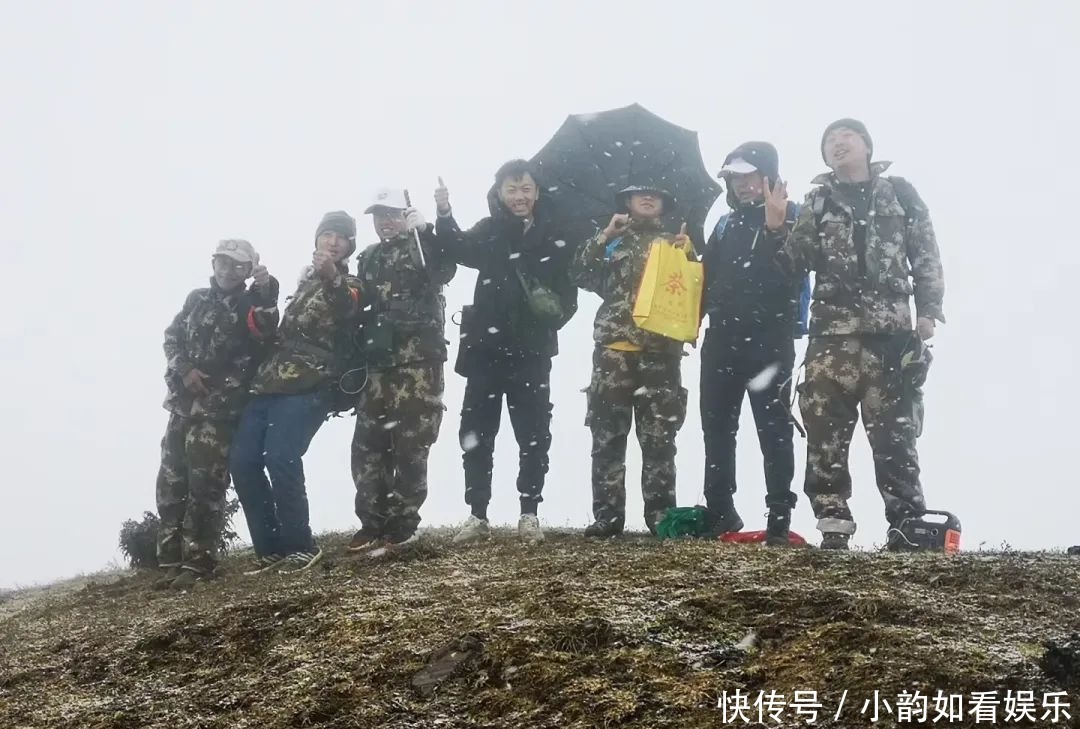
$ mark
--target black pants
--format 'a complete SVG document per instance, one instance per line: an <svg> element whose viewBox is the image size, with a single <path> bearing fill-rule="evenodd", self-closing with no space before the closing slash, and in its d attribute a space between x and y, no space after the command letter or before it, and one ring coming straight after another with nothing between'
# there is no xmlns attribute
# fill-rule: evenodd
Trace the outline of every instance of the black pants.
<svg viewBox="0 0 1080 729"><path fill-rule="evenodd" d="M736 491L736 437L744 394L748 392L764 462L767 507L792 507L797 499L791 489L794 472L793 427L786 404L790 401L791 387L790 381L794 365L794 343L790 337L775 337L772 343L750 341L710 328L706 332L701 354L700 403L706 460L703 490L709 509L723 510L731 505L731 497Z"/></svg>
<svg viewBox="0 0 1080 729"><path fill-rule="evenodd" d="M551 442L550 424L552 411L550 396L551 359L546 357L494 357L488 358L470 357L459 434L462 447L466 487L465 500L475 511L485 509L490 500L495 439L499 429L504 395L519 450L519 468L517 483L522 513L535 513L549 465L548 454Z"/></svg>

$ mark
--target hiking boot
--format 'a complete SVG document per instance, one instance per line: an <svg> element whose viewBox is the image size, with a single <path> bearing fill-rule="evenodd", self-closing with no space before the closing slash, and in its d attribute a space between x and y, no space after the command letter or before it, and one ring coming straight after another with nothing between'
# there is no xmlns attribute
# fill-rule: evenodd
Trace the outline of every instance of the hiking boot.
<svg viewBox="0 0 1080 729"><path fill-rule="evenodd" d="M366 527L361 527L353 536L350 542L345 549L346 553L358 553L366 551L378 546L382 543L382 538L374 529L370 529Z"/></svg>
<svg viewBox="0 0 1080 729"><path fill-rule="evenodd" d="M533 514L522 514L519 519L518 528L518 538L523 542L530 544L535 544L543 541L545 537L544 533L541 528L537 515Z"/></svg>
<svg viewBox="0 0 1080 729"><path fill-rule="evenodd" d="M322 549L316 546L312 551L293 552L285 556L279 563L278 571L282 573L287 573L307 571L318 564L322 559L324 555Z"/></svg>
<svg viewBox="0 0 1080 729"><path fill-rule="evenodd" d="M169 588L173 590L180 591L190 590L197 582L204 581L210 578L210 574L198 571L193 569L183 568L178 576L170 583Z"/></svg>
<svg viewBox="0 0 1080 729"><path fill-rule="evenodd" d="M488 539L490 536L490 529L488 520L479 518L471 514L462 527L452 540L454 544L459 544Z"/></svg>
<svg viewBox="0 0 1080 729"><path fill-rule="evenodd" d="M826 550L849 550L849 541L850 535L841 533L831 532L825 532L822 537L820 548Z"/></svg>
<svg viewBox="0 0 1080 729"><path fill-rule="evenodd" d="M611 520L601 519L597 519L584 530L584 536L587 538L609 538L618 536L622 534L623 528L622 524Z"/></svg>
<svg viewBox="0 0 1080 729"><path fill-rule="evenodd" d="M163 574L152 583L152 589L157 590L161 590L168 589L173 581L180 576L182 569L180 565L171 565L164 568Z"/></svg>
<svg viewBox="0 0 1080 729"><path fill-rule="evenodd" d="M765 543L769 546L787 546L791 543L789 542L790 520L790 509L772 508L768 514Z"/></svg>
<svg viewBox="0 0 1080 729"><path fill-rule="evenodd" d="M724 534L732 532L738 532L743 529L744 523L733 505L727 508L715 511L706 509L706 529L701 538L710 539L717 539Z"/></svg>
<svg viewBox="0 0 1080 729"><path fill-rule="evenodd" d="M278 554L268 554L270 555L257 556L242 573L245 576L252 576L264 573L270 571L280 564L285 556Z"/></svg>

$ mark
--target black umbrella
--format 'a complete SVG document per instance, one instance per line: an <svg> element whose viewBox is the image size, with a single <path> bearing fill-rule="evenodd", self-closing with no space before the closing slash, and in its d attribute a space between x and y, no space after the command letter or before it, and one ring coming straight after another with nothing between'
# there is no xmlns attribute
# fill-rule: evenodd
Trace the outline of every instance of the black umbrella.
<svg viewBox="0 0 1080 729"><path fill-rule="evenodd" d="M703 228L705 218L721 191L720 185L707 171L702 160L697 134L665 120L637 104L594 114L570 115L552 138L532 160L555 212L572 232L584 238L597 228L605 226L616 211L615 196L620 190L632 185L656 187L670 192L677 200L675 210L665 210L664 222L667 229L673 232L685 221L690 235L700 250L704 241Z"/></svg>

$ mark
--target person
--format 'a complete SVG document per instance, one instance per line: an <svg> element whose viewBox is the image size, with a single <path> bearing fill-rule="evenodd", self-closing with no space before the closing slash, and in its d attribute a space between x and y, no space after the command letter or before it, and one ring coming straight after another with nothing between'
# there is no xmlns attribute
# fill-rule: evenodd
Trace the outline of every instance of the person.
<svg viewBox="0 0 1080 729"><path fill-rule="evenodd" d="M252 387L253 398L243 412L230 455L230 469L250 533L256 557L248 575L270 570L297 571L313 568L324 555L312 537L302 458L331 408L332 389L338 384L343 334L355 325L360 296L359 283L348 275L347 259L355 250L356 221L343 210L327 213L317 227L312 265L304 270L297 290L285 308L276 345L256 373Z"/></svg>
<svg viewBox="0 0 1080 729"><path fill-rule="evenodd" d="M212 274L209 287L196 289L187 296L182 308L165 331L166 381L168 392L164 407L170 414L161 446L161 464L157 479L156 496L159 523L157 547L158 565L165 572L155 586L185 589L215 573L225 523L226 493L229 485L228 452L239 415L248 397L248 388L267 343L273 338L278 322L278 282L259 261L259 256L250 242L240 239L220 240L212 257ZM248 277L254 282L245 287Z"/></svg>
<svg viewBox="0 0 1080 729"><path fill-rule="evenodd" d="M415 541L420 509L427 495L428 451L437 438L443 415L444 363L447 359L444 287L453 277L457 266L444 255L435 238L433 226L426 223L421 213L410 206L404 190L382 189L364 213L371 215L379 242L365 248L358 257L357 277L365 294L365 306L361 315L367 378L356 409L356 421L352 447L352 471L356 490L355 511L362 524L345 551L362 552L383 545L401 546Z"/></svg>
<svg viewBox="0 0 1080 729"><path fill-rule="evenodd" d="M710 317L701 350L700 408L705 450L704 494L707 508L707 535L714 536L744 527L732 499L736 489L736 438L743 399L748 392L764 463L768 516L766 544L787 545L791 513L797 499L791 489L794 472L793 426L788 406L795 355L794 338L803 336L799 305L802 281L794 281L781 270L773 256L784 234L765 230L764 186L779 184L778 153L768 142L747 142L735 148L725 159L720 175L728 183L726 200L732 212L722 217L708 240L702 256L705 278L702 312ZM789 230L798 208L790 202L785 213Z"/></svg>
<svg viewBox="0 0 1080 729"><path fill-rule="evenodd" d="M821 154L831 172L818 176L780 253L779 262L795 275L816 271L805 380L800 389L800 407L808 435L805 492L817 517L823 548L846 549L856 528L848 503L853 490L848 465L849 445L860 410L873 453L877 483L889 524L887 548L900 550L907 545L900 529L906 519L920 517L926 510L916 446L922 415L921 387L929 360L924 342L934 336L936 322L943 322L944 277L939 250L928 210L911 183L902 178L883 176L890 163L872 161L873 142L864 124L854 119L840 119L827 126L821 140ZM782 184L777 192L766 191L766 226L773 232L785 227L786 191ZM914 331L910 303L913 296L917 315Z"/></svg>
<svg viewBox="0 0 1080 729"><path fill-rule="evenodd" d="M605 228L578 249L571 266L571 279L579 286L603 298L594 320L594 349L591 381L588 391L586 424L592 433L592 493L594 521L585 531L585 536L603 538L622 534L625 522L625 459L628 435L633 418L642 454L642 484L645 523L652 534L668 508L675 506L675 438L686 417L687 390L681 386L682 342L637 327L632 317L634 302L652 242L661 239L685 248L690 242L684 227L678 236L662 231L661 220L665 210L674 208L675 201L671 194L653 185L627 187L616 195L617 212Z"/></svg>
<svg viewBox="0 0 1080 729"><path fill-rule="evenodd" d="M567 246L530 163L514 159L499 167L488 200L490 215L463 232L453 216L448 191L441 181L435 195L437 208L436 234L458 264L478 270L472 305L463 308L456 372L467 379L459 431L465 477L465 500L472 512L454 539L460 544L489 537L488 505L491 498L494 446L505 398L519 451L518 492L520 504L518 538L532 544L545 538L537 514L549 462L551 409L550 382L552 359L558 352L558 333L577 309L577 290L567 277L571 249Z"/></svg>

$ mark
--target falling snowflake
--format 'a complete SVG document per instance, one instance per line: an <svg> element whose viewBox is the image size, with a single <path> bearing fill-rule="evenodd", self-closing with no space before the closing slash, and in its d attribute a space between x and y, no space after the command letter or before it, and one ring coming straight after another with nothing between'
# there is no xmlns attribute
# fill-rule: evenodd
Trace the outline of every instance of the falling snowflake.
<svg viewBox="0 0 1080 729"><path fill-rule="evenodd" d="M383 430L391 430L397 427L399 421L387 421L383 426Z"/></svg>
<svg viewBox="0 0 1080 729"><path fill-rule="evenodd" d="M488 330L487 330L489 334L495 334L499 333L499 329L493 326L488 328Z"/></svg>
<svg viewBox="0 0 1080 729"><path fill-rule="evenodd" d="M545 256L540 259L540 262L546 262L550 260L552 258L549 256Z"/></svg>
<svg viewBox="0 0 1080 729"><path fill-rule="evenodd" d="M760 392L769 387L779 372L780 366L778 363L772 363L765 368L748 382L747 387L751 392Z"/></svg>
<svg viewBox="0 0 1080 729"><path fill-rule="evenodd" d="M521 256L520 252L515 252L510 254L509 258L510 260L514 260L521 257L519 256Z"/></svg>
<svg viewBox="0 0 1080 729"><path fill-rule="evenodd" d="M463 451L468 452L476 448L479 444L479 439L476 433L471 431L464 434L461 439L461 447Z"/></svg>
<svg viewBox="0 0 1080 729"><path fill-rule="evenodd" d="M487 279L483 279L481 283L483 285L488 285L491 283L491 279L489 278L485 278Z"/></svg>
<svg viewBox="0 0 1080 729"><path fill-rule="evenodd" d="M642 397L648 394L648 388L643 386L635 390L633 394L636 397Z"/></svg>
<svg viewBox="0 0 1080 729"><path fill-rule="evenodd" d="M554 241L554 245L559 248L565 247L566 245L566 241L561 239L559 240Z"/></svg>

